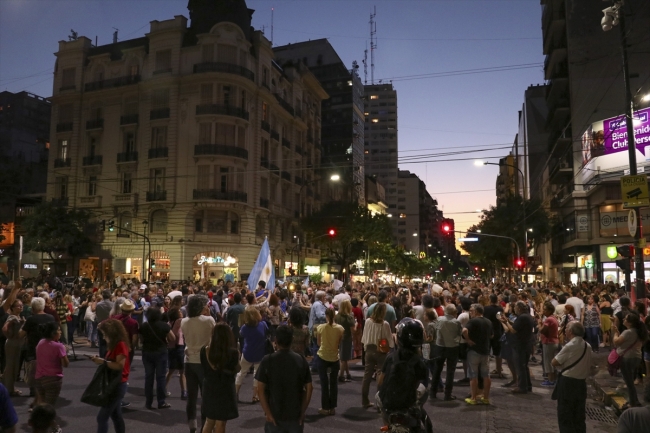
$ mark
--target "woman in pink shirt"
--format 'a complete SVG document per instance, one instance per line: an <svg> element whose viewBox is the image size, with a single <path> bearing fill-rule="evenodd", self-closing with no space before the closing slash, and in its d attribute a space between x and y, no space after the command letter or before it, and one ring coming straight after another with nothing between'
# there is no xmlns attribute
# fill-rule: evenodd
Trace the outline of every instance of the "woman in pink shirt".
<svg viewBox="0 0 650 433"><path fill-rule="evenodd" d="M68 367L69 363L65 346L59 342L62 334L61 328L59 324L54 322L49 322L41 325L41 334L45 337L41 339L36 348L36 360L35 383L36 396L34 406L42 404L48 404L54 407L61 391L63 375L63 367ZM58 426L54 426L53 431L58 431Z"/></svg>

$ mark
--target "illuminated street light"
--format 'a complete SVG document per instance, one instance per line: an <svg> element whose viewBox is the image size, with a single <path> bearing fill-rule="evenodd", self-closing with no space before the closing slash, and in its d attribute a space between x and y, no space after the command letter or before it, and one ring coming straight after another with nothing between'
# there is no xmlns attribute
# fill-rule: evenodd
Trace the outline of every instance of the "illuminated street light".
<svg viewBox="0 0 650 433"><path fill-rule="evenodd" d="M331 182L332 181L335 181L336 182L340 180L340 175L336 174L335 174L330 177Z"/></svg>

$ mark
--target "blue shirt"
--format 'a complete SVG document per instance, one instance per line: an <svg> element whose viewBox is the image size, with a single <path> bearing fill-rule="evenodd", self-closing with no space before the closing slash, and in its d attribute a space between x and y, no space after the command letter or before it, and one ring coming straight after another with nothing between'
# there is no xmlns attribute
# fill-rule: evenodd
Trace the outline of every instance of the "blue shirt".
<svg viewBox="0 0 650 433"><path fill-rule="evenodd" d="M309 318L308 327L311 331L315 324L322 324L326 322L326 315L325 315L327 307L320 301L317 301L311 306Z"/></svg>
<svg viewBox="0 0 650 433"><path fill-rule="evenodd" d="M251 363L255 363L260 362L265 355L265 344L267 327L266 322L260 321L256 327L245 325L240 328L240 334L244 341L244 344L242 352L244 359Z"/></svg>
<svg viewBox="0 0 650 433"><path fill-rule="evenodd" d="M8 429L14 426L18 423L18 418L8 392L4 385L0 383L0 429Z"/></svg>

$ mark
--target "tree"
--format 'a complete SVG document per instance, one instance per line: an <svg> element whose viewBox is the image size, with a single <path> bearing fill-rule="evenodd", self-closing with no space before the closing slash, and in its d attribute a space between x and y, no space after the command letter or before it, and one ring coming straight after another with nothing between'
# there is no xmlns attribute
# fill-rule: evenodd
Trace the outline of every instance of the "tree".
<svg viewBox="0 0 650 433"><path fill-rule="evenodd" d="M384 215L373 215L365 208L355 203L343 202L336 202L325 205L320 211L301 220L301 226L314 242L319 244L321 248L326 249L332 262L340 267L339 279L342 275L343 268L349 270L351 265L356 261L364 258L369 250L371 258L375 257L375 253L381 245L392 243L392 230L389 219ZM334 234L330 235L329 230L334 230Z"/></svg>
<svg viewBox="0 0 650 433"><path fill-rule="evenodd" d="M468 233L483 233L514 238L520 248L520 254L525 257L530 249L536 247L547 240L551 232L551 217L538 200L529 200L524 202L520 196L508 198L501 206L493 207L483 212L479 223L469 228ZM469 253L471 261L494 264L498 267L512 267L516 252L516 248L511 240L477 235L480 240L476 242L468 242L463 244L463 249ZM525 234L528 230L528 246L525 245ZM526 217L524 222L524 212Z"/></svg>
<svg viewBox="0 0 650 433"><path fill-rule="evenodd" d="M91 216L88 211L63 207L49 202L44 202L37 206L33 214L26 217L23 226L25 233L25 249L46 253L53 261L60 253L66 253L70 256L75 257L90 254L93 250L94 243L90 234L97 229L89 222Z"/></svg>

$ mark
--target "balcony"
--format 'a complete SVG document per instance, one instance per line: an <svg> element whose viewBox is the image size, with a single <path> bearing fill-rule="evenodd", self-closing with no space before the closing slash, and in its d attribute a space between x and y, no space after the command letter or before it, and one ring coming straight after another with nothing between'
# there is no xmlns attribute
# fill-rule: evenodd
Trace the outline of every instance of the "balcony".
<svg viewBox="0 0 650 433"><path fill-rule="evenodd" d="M295 116L295 111L293 107L286 101L280 96L278 94L274 94L274 95L276 99L279 103L281 107L285 109L291 116Z"/></svg>
<svg viewBox="0 0 650 433"><path fill-rule="evenodd" d="M102 197L100 196L88 196L84 197L79 197L78 200L77 206L80 207L101 207Z"/></svg>
<svg viewBox="0 0 650 433"><path fill-rule="evenodd" d="M215 155L236 157L241 159L248 160L248 151L245 149L240 147L228 145L214 144L199 144L195 145L194 156Z"/></svg>
<svg viewBox="0 0 650 433"><path fill-rule="evenodd" d="M249 120L249 113L242 108L234 107L229 105L209 104L203 105L196 105L196 115L226 115L240 118L245 120Z"/></svg>
<svg viewBox="0 0 650 433"><path fill-rule="evenodd" d="M69 197L61 197L57 198L52 198L51 202L56 206L66 206L66 208L69 204Z"/></svg>
<svg viewBox="0 0 650 433"><path fill-rule="evenodd" d="M279 176L280 171L278 166L272 163L269 164L269 169L271 170L272 174Z"/></svg>
<svg viewBox="0 0 650 433"><path fill-rule="evenodd" d="M104 125L104 120L105 119L102 118L98 119L94 119L86 121L86 130L103 129Z"/></svg>
<svg viewBox="0 0 650 433"><path fill-rule="evenodd" d="M61 92L66 91L72 90L76 90L76 85L70 85L68 86L64 86L60 87L59 91Z"/></svg>
<svg viewBox="0 0 650 433"><path fill-rule="evenodd" d="M62 123L58 123L56 126L56 132L65 132L72 131L73 129L73 122L66 122Z"/></svg>
<svg viewBox="0 0 650 433"><path fill-rule="evenodd" d="M162 108L156 109L150 111L150 120L166 119L170 117L170 109L171 108L167 107L166 108Z"/></svg>
<svg viewBox="0 0 650 433"><path fill-rule="evenodd" d="M232 74L241 76L250 80L254 82L255 77L254 73L245 67L233 64L221 62L205 62L203 63L195 64L193 70L194 74L195 73L218 72Z"/></svg>
<svg viewBox="0 0 650 433"><path fill-rule="evenodd" d="M70 167L71 165L71 158L58 158L54 160L54 168L61 168Z"/></svg>
<svg viewBox="0 0 650 433"><path fill-rule="evenodd" d="M165 201L167 200L167 196L166 191L156 191L152 192L147 192L146 195L146 200L147 202L160 201Z"/></svg>
<svg viewBox="0 0 650 433"><path fill-rule="evenodd" d="M119 87L127 85L137 84L140 80L140 75L129 75L110 79L86 83L84 87L85 91L88 92Z"/></svg>
<svg viewBox="0 0 650 433"><path fill-rule="evenodd" d="M157 148L152 148L148 150L148 159L167 158L168 156L168 147L159 147Z"/></svg>
<svg viewBox="0 0 650 433"><path fill-rule="evenodd" d="M260 207L267 209L269 209L269 199L264 198L260 198Z"/></svg>
<svg viewBox="0 0 650 433"><path fill-rule="evenodd" d="M312 144L314 143L314 139L313 135L309 134L308 133L306 138L307 142Z"/></svg>
<svg viewBox="0 0 650 433"><path fill-rule="evenodd" d="M247 203L247 193L243 192L235 191L223 191L215 189L193 189L193 200L214 200L229 201L236 202Z"/></svg>
<svg viewBox="0 0 650 433"><path fill-rule="evenodd" d="M172 68L170 67L171 68L166 68L160 69L153 71L152 75L156 75L170 73L172 72Z"/></svg>
<svg viewBox="0 0 650 433"><path fill-rule="evenodd" d="M299 108L295 108L295 116L299 118L304 120L303 113L301 109Z"/></svg>
<svg viewBox="0 0 650 433"><path fill-rule="evenodd" d="M282 138L282 146L290 149L291 147L291 143L288 139L284 138Z"/></svg>
<svg viewBox="0 0 650 433"><path fill-rule="evenodd" d="M261 129L265 131L270 133L270 124L267 122L263 120L261 122Z"/></svg>
<svg viewBox="0 0 650 433"><path fill-rule="evenodd" d="M261 156L260 165L262 167L268 169L269 167L269 162L268 158L262 157Z"/></svg>
<svg viewBox="0 0 650 433"><path fill-rule="evenodd" d="M272 130L271 129L270 134L271 139L278 141L280 140L278 131Z"/></svg>
<svg viewBox="0 0 650 433"><path fill-rule="evenodd" d="M316 201L320 201L321 200L321 196L320 193L316 193L315 192L314 197Z"/></svg>
<svg viewBox="0 0 650 433"><path fill-rule="evenodd" d="M129 115L124 115L120 117L120 125L123 125L138 124L139 120L139 115L137 114L131 114Z"/></svg>
<svg viewBox="0 0 650 433"><path fill-rule="evenodd" d="M82 164L84 166L102 165L103 160L102 155L96 155L92 156L89 156L83 157Z"/></svg>
<svg viewBox="0 0 650 433"><path fill-rule="evenodd" d="M303 148L300 146L296 145L295 149L296 150L294 151L300 155L304 154L303 153Z"/></svg>
<svg viewBox="0 0 650 433"><path fill-rule="evenodd" d="M306 193L307 197L313 197L314 195L313 190L311 188L307 188L307 189Z"/></svg>
<svg viewBox="0 0 650 433"><path fill-rule="evenodd" d="M122 152L117 154L117 163L119 163L134 162L138 160L138 154L137 150L132 152Z"/></svg>
<svg viewBox="0 0 650 433"><path fill-rule="evenodd" d="M303 179L301 177L297 176L295 176L294 179L294 184L302 186L303 184Z"/></svg>
<svg viewBox="0 0 650 433"><path fill-rule="evenodd" d="M290 173L286 171L282 171L281 174L281 178L290 182L291 182L291 175Z"/></svg>
<svg viewBox="0 0 650 433"><path fill-rule="evenodd" d="M116 204L120 205L124 205L129 204L129 205L136 204L137 200L137 194L130 193L126 193L124 194L120 194L114 195L114 200Z"/></svg>

